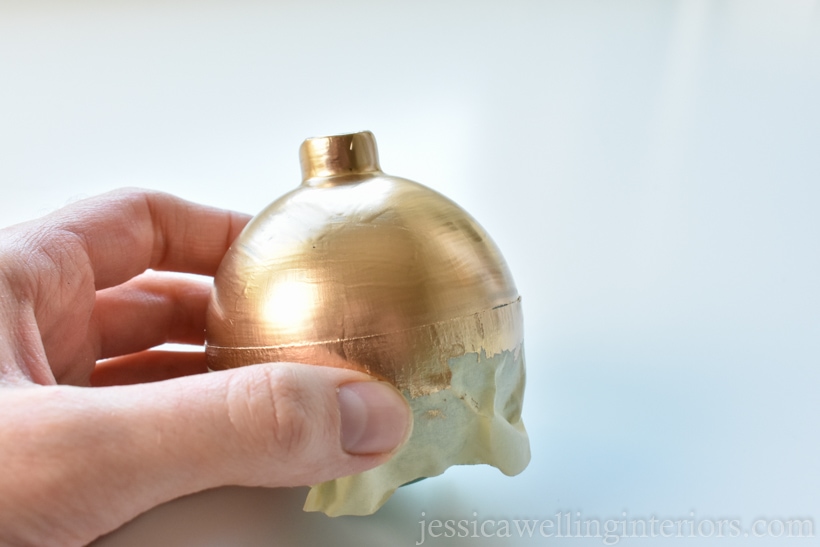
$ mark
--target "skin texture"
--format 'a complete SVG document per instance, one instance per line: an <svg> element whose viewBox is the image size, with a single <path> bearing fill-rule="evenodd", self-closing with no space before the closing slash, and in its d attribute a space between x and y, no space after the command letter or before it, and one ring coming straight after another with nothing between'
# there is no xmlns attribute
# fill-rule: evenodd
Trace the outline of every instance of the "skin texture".
<svg viewBox="0 0 820 547"><path fill-rule="evenodd" d="M387 460L410 434L410 411L396 389L353 370L279 363L206 374L204 354L148 351L165 342L202 345L210 281L171 272L213 275L229 245L249 220L245 215L196 205L165 194L136 190L122 190L72 204L41 219L0 230L0 545L83 545L158 504L186 494L221 485L276 486L308 485L367 470Z"/></svg>

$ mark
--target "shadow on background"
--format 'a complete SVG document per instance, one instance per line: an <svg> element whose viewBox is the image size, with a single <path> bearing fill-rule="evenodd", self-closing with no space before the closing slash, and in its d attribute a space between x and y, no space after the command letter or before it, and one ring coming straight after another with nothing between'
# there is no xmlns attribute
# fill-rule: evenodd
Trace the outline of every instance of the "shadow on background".
<svg viewBox="0 0 820 547"><path fill-rule="evenodd" d="M281 489L226 487L202 492L174 500L141 515L118 530L95 541L94 547L162 545L175 547L220 545L267 546L273 545L310 546L327 544L332 538L332 544L340 546L383 546L393 544L397 537L415 537L415 515L410 519L399 499L395 499L376 515L368 517L349 517L331 518L319 513L308 513L301 510L308 488ZM367 534L362 534L361 523L367 524Z"/></svg>

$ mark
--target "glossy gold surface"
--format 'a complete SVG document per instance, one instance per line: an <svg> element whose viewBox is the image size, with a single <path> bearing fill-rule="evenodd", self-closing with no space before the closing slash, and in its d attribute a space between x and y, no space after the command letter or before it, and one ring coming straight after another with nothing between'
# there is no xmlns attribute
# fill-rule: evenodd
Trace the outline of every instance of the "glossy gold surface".
<svg viewBox="0 0 820 547"><path fill-rule="evenodd" d="M207 317L207 354L209 367L216 370L263 362L290 361L358 369L390 381L413 396L445 388L449 382L447 359L471 352L495 353L518 346L523 336L519 298L511 276L499 250L476 221L450 200L423 185L380 172L375 141L370 131L355 134L307 139L300 148L303 184L271 204L251 221L229 250L218 271Z"/></svg>

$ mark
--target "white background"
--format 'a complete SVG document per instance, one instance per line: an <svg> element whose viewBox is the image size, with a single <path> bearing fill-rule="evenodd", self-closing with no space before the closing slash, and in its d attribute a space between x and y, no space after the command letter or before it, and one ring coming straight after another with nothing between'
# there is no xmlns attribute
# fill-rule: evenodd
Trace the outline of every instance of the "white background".
<svg viewBox="0 0 820 547"><path fill-rule="evenodd" d="M814 518L815 534L820 535L820 18L819 1L507 2L286 1L266 2L0 2L0 216L3 226L38 216L77 199L128 184L160 189L197 201L253 213L299 183L297 147L305 137L368 129L376 133L384 171L423 182L457 201L482 223L504 252L524 299L529 381L524 416L532 441L533 463L513 479L485 466L459 468L401 490L373 517L332 519L299 511L305 491L223 489L178 500L140 517L99 545L413 545L420 540L420 519L544 519L566 510L590 518L713 518L738 518L747 530L754 519ZM753 539L623 539L621 545L805 545L807 541ZM424 545L602 545L600 539L428 539Z"/></svg>

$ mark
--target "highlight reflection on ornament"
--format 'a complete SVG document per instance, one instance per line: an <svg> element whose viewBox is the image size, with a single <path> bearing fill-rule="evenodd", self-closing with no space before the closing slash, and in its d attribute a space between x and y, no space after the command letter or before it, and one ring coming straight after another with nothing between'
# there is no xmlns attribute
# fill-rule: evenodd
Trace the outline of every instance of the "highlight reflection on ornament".
<svg viewBox="0 0 820 547"><path fill-rule="evenodd" d="M396 487L423 476L434 476L454 463L491 463L510 475L521 471L529 460L529 447L520 417L524 380L521 301L502 255L481 226L453 202L421 184L381 173L374 137L370 132L306 139L300 150L303 178L301 186L275 201L251 221L229 250L218 271L207 317L207 355L209 367L215 370L259 363L285 361L357 369L391 382L408 397L415 416L414 432L404 449L378 469L313 488L306 507L334 514L364 514L376 510Z"/></svg>

